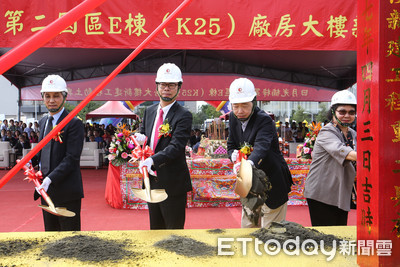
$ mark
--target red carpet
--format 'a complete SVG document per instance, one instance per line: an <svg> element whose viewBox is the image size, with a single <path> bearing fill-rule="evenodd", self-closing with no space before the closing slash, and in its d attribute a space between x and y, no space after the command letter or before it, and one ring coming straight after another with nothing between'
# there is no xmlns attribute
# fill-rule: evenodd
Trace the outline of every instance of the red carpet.
<svg viewBox="0 0 400 267"><path fill-rule="evenodd" d="M104 195L106 181L107 169L82 169L85 196L82 206L82 231L89 231L118 230L149 230L148 215L148 211L132 210L121 210L112 208L105 202ZM33 195L34 185L23 180L24 176L21 170L17 175L10 180L4 187L0 189L0 210L1 214L0 225L0 232L24 232L43 231L42 211L38 206L40 201L33 202ZM185 229L212 229L219 228L223 229L234 228L240 228L241 208L188 208ZM288 206L287 220L299 223L305 226L311 226L307 206ZM356 225L356 213L353 209L349 214L349 218L348 225ZM6 174L7 170L0 170L0 178Z"/></svg>

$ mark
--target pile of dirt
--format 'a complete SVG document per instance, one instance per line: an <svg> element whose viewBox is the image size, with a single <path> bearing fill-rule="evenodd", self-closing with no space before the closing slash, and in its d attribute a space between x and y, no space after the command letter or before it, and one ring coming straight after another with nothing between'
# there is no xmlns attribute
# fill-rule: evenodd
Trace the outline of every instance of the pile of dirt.
<svg viewBox="0 0 400 267"><path fill-rule="evenodd" d="M107 240L96 237L83 235L76 235L74 236L68 237L46 244L44 249L42 251L42 256L46 256L52 259L61 258L67 259L71 258L79 260L83 262L94 262L111 261L115 262L127 258L135 258L139 256L139 254L125 249L128 244L128 240L122 242L114 240Z"/></svg>
<svg viewBox="0 0 400 267"><path fill-rule="evenodd" d="M40 243L36 240L25 240L15 239L17 240L12 240L0 241L0 257L5 256L11 256L30 249L38 245Z"/></svg>
<svg viewBox="0 0 400 267"><path fill-rule="evenodd" d="M186 237L172 235L167 238L163 240L157 242L153 245L171 252L188 257L197 257L214 256L216 253L216 248L214 247L199 241Z"/></svg>
<svg viewBox="0 0 400 267"><path fill-rule="evenodd" d="M225 230L223 229L211 229L206 231L209 233L214 234L218 234L225 233Z"/></svg>
<svg viewBox="0 0 400 267"><path fill-rule="evenodd" d="M314 229L310 229L306 228L299 224L292 222L286 222L279 223L274 223L268 228L262 228L250 234L257 238L265 243L269 240L273 239L277 241L282 245L286 241L289 239L294 239L299 236L300 245L307 240L314 240L319 245L323 240L324 247L333 247L333 242L336 241L336 247L338 247L342 238L337 237L333 235L324 234Z"/></svg>

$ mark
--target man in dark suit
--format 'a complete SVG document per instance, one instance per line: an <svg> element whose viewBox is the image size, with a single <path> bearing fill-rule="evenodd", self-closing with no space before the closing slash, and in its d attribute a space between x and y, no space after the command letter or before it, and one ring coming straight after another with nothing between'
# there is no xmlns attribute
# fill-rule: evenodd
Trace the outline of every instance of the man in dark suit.
<svg viewBox="0 0 400 267"><path fill-rule="evenodd" d="M73 118L60 132L61 141L52 139L38 154L41 170L44 178L41 186L36 189L38 191L43 188L50 197L56 207L64 207L68 210L77 214L73 217L64 217L53 215L44 210L43 213L45 231L81 231L81 225L80 217L81 207L81 200L83 197L83 190L82 179L80 169L80 158L83 147L84 137L84 128L82 123L78 118ZM57 75L50 75L43 80L41 92L44 103L50 112L39 121L40 131L39 142L52 129L67 116L68 112L64 109L64 105L68 92L65 80L61 77ZM35 200L40 196L35 191ZM42 197L41 201L43 205L47 205Z"/></svg>
<svg viewBox="0 0 400 267"><path fill-rule="evenodd" d="M231 83L229 99L232 106L232 115L229 121L228 153L234 163L241 148L246 142L254 149L248 157L248 161L255 167L264 171L268 177L272 187L264 204L261 208L261 227L268 227L273 222L280 222L285 219L287 209L288 193L291 191L292 179L289 169L279 149L279 143L274 122L270 116L256 106L256 92L253 83L249 80L245 78L239 78ZM242 209L242 219L241 224L242 228L257 227L260 225L254 225L246 215L246 211ZM234 168L238 168L240 163L236 163Z"/></svg>
<svg viewBox="0 0 400 267"><path fill-rule="evenodd" d="M156 82L156 90L160 99L160 103L148 107L145 111L142 124L140 129L140 133L135 134L138 141L143 141L146 135L151 148L155 154L140 163L139 168L146 166L149 171L151 189L165 189L168 196L167 200L157 203L148 203L150 222L150 229L183 229L185 221L185 211L187 200L187 192L192 190L190 175L186 162L185 151L185 147L189 139L192 123L192 117L191 113L176 102L176 98L182 85L182 75L180 69L175 64L167 63L158 68ZM160 127L166 129L167 123L170 129L167 131L160 130Z"/></svg>

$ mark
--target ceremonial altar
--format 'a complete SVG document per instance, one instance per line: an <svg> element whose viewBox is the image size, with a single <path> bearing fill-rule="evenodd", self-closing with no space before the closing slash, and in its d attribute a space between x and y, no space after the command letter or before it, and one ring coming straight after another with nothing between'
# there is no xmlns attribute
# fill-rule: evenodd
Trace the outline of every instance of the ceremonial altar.
<svg viewBox="0 0 400 267"><path fill-rule="evenodd" d="M234 193L236 177L232 171L233 165L230 160L226 158L212 159L201 157L187 159L187 161L192 181L193 190L188 193L188 198L187 207L232 207L241 206L239 196ZM108 204L114 208L123 209L147 209L147 204L142 200L135 197L130 189L135 188L142 188L142 176L137 167L139 163L128 163L119 166L109 165L106 184L105 197ZM305 179L308 173L311 160L295 158L286 158L290 170L292 174L294 184L289 195L289 205L307 205L303 196L304 184Z"/></svg>

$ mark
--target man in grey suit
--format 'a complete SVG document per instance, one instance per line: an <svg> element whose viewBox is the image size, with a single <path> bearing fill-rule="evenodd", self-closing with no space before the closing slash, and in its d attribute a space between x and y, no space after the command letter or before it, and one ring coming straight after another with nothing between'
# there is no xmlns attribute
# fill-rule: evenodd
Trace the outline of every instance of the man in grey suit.
<svg viewBox="0 0 400 267"><path fill-rule="evenodd" d="M261 227L266 228L273 222L280 222L285 220L287 208L288 194L291 191L292 179L288 166L279 149L279 143L275 124L271 117L256 106L256 93L253 82L245 78L240 78L233 81L230 87L230 92L229 99L232 106L232 111L229 120L229 136L227 144L228 148L228 153L234 163L235 162L240 148L245 144L252 146L253 150L248 157L248 161L255 167L264 171L268 177L272 187L268 194L265 204L261 206ZM241 228L259 227L260 221L255 225L246 215L246 210L242 210Z"/></svg>
<svg viewBox="0 0 400 267"><path fill-rule="evenodd" d="M82 122L78 118L73 118L60 132L61 141L52 139L38 154L41 170L44 178L42 184L35 192L35 200L39 198L38 190L44 189L50 197L56 207L64 207L76 214L74 217L65 217L57 216L43 210L43 214L45 231L81 231L81 225L80 217L81 207L81 200L83 197L83 188L80 167L80 158L83 147L84 137L84 130ZM39 142L60 122L68 115L64 105L68 92L65 80L61 77L57 75L50 75L43 80L41 92L44 103L50 112L39 121L40 133ZM47 205L42 197L41 201L43 205Z"/></svg>
<svg viewBox="0 0 400 267"><path fill-rule="evenodd" d="M191 113L176 102L176 98L182 85L182 74L179 68L175 64L169 63L165 63L157 70L156 85L156 90L161 102L148 107L145 111L140 131L136 136L139 141L143 141L144 137L148 137L150 145L155 154L140 163L139 167L140 171L144 165L149 171L151 189L165 189L168 195L167 199L159 203L148 203L150 222L150 229L183 229L185 221L185 211L187 200L187 192L192 190L190 175L186 162L185 151L185 147L190 137L192 122L192 117ZM167 127L170 130L164 131Z"/></svg>

